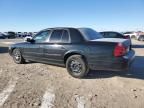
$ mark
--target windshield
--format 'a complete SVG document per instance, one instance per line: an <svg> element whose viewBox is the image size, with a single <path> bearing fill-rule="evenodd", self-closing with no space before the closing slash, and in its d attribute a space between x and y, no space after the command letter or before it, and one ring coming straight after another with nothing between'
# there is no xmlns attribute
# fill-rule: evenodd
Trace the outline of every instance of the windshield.
<svg viewBox="0 0 144 108"><path fill-rule="evenodd" d="M92 29L88 28L79 28L79 30L84 36L87 40L93 40L101 38L103 38L103 36L99 33Z"/></svg>

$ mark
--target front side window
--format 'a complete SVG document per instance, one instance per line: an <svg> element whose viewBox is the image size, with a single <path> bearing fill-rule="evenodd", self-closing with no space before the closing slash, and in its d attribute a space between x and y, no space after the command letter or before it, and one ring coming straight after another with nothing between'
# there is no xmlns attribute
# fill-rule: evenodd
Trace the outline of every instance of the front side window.
<svg viewBox="0 0 144 108"><path fill-rule="evenodd" d="M35 35L33 39L34 39L36 43L41 43L46 41L46 38L47 40L50 34L50 30L46 30L48 31L42 31Z"/></svg>

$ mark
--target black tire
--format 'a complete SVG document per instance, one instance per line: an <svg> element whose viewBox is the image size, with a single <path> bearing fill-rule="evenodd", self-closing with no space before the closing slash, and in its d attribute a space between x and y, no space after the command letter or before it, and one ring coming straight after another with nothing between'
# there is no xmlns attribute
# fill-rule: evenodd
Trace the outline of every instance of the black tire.
<svg viewBox="0 0 144 108"><path fill-rule="evenodd" d="M25 61L24 58L23 58L21 53L19 49L14 49L12 55L14 62L18 64L22 64L26 62Z"/></svg>
<svg viewBox="0 0 144 108"><path fill-rule="evenodd" d="M75 77L76 78L82 78L87 75L87 74L89 71L89 70L86 60L80 55L73 55L69 57L66 62L66 66L67 70L71 76Z"/></svg>

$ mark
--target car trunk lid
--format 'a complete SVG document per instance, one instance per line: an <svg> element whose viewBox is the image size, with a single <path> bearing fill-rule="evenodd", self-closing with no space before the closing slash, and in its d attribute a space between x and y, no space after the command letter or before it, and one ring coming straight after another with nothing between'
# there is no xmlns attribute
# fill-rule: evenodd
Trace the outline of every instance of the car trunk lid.
<svg viewBox="0 0 144 108"><path fill-rule="evenodd" d="M119 57L124 55L130 51L131 49L131 41L128 39L113 38L103 38L99 39L91 40L91 42L104 42L111 43L115 43L114 51L113 52L115 57Z"/></svg>

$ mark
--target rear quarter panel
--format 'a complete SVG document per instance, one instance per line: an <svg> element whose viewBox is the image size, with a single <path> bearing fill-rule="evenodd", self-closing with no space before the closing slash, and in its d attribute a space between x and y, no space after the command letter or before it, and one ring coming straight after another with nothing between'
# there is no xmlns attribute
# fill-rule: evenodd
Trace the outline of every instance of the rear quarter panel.
<svg viewBox="0 0 144 108"><path fill-rule="evenodd" d="M95 68L98 69L103 69L112 68L110 67L114 64L112 63L115 63L116 59L113 54L115 46L116 43L100 42L89 42L88 44L87 42L87 46L89 50L89 51L86 52L87 57L88 61L88 63L91 69Z"/></svg>

